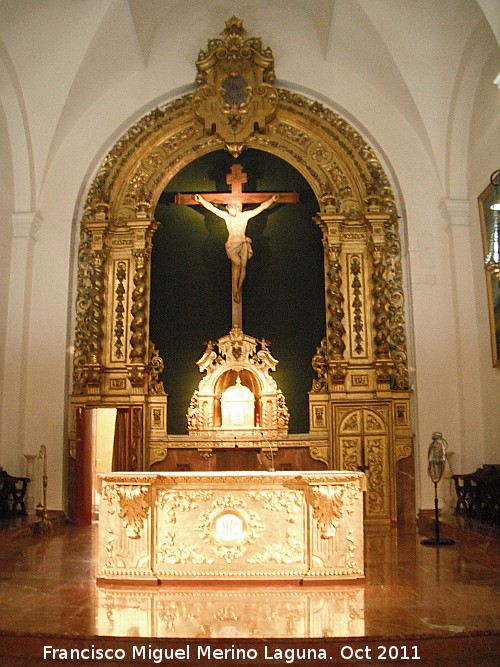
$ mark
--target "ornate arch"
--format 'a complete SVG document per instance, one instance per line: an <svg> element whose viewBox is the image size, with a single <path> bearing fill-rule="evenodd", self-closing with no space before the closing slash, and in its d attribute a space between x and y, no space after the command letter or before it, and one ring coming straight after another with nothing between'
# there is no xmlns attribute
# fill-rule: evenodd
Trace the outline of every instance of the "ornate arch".
<svg viewBox="0 0 500 667"><path fill-rule="evenodd" d="M408 416L408 382L400 242L396 204L389 180L375 152L346 120L318 102L286 89L259 84L274 104L261 125L255 122L242 144L233 143L207 123L200 122L200 91L208 87L202 55L197 91L156 108L138 121L118 140L101 165L88 192L83 214L79 252L73 388L74 407L90 402L139 404L145 407L145 443L166 437L166 400L159 377L159 356L149 338L149 260L155 229L154 211L161 192L174 175L197 157L224 148L236 153L246 147L267 151L287 161L305 177L317 197L320 208L315 219L322 230L325 260L326 337L312 361L318 376L311 394L311 432L329 440L329 453L323 460L335 467L331 446L333 432L331 403L335 400L379 400L386 397L394 427L387 430L405 445L406 458L411 452ZM145 467L151 459L145 449L137 459ZM314 414L324 414L315 428Z"/></svg>
<svg viewBox="0 0 500 667"><path fill-rule="evenodd" d="M277 89L279 103L277 116L269 125L265 134L257 133L247 139L246 146L272 153L290 163L306 178L320 203L321 211L343 215L350 220L361 219L365 213L382 211L396 215L396 205L390 182L374 152L357 131L343 118L318 102L288 90ZM193 110L193 95L189 94L156 108L131 127L117 142L100 167L90 189L85 203L83 220L91 219L100 214L118 224L135 219L138 213L151 215L163 189L177 172L199 156L227 147L227 143L218 135L206 135Z"/></svg>
<svg viewBox="0 0 500 667"><path fill-rule="evenodd" d="M265 134L256 134L248 139L247 146L272 153L292 164L309 182L320 204L317 220L323 231L326 253L328 327L327 338L327 355L333 362L342 360L345 352L344 299L341 291L342 281L339 260L342 244L358 240L369 245L375 280L375 355L391 365L390 372L400 388L407 384L405 334L400 243L395 200L389 180L373 150L347 121L318 102L287 90L278 89L278 112ZM139 276L135 275L137 292L135 307L142 326L147 318L141 298L147 269L141 266L146 260L155 226L152 216L159 197L165 186L178 171L199 156L225 147L225 141L218 135L206 135L193 110L193 95L186 95L149 113L124 134L105 158L91 186L85 203L80 250L85 267L80 269L76 347L77 369L81 365L82 347L87 346L85 356L95 358L100 352L99 334L103 326L101 307L103 285L99 259L114 236L124 237L133 230L143 235L133 243L137 254ZM133 333L135 342L133 358L137 359L147 351L147 334ZM87 283L89 234L94 237L92 258L95 268L92 284ZM355 275L358 260L352 258L350 270ZM96 243L100 238L103 246L97 252ZM94 296L92 300L87 297L90 290ZM358 330L362 323L358 312Z"/></svg>

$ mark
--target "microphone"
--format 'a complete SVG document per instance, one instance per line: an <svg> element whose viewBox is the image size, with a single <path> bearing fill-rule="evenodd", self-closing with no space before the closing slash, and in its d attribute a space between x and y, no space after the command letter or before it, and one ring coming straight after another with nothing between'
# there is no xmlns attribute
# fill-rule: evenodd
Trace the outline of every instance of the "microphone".
<svg viewBox="0 0 500 667"><path fill-rule="evenodd" d="M275 472L274 461L274 451L271 444L264 435L264 432L261 432L262 437L269 448L271 463L271 465L269 469L270 472Z"/></svg>

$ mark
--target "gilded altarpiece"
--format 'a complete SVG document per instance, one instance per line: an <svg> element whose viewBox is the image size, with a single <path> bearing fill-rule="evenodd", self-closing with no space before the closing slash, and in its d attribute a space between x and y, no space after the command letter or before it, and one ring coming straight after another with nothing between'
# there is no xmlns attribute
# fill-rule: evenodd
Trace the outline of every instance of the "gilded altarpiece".
<svg viewBox="0 0 500 667"><path fill-rule="evenodd" d="M411 427L400 241L396 203L389 180L374 151L346 120L315 100L275 86L273 53L256 38L248 38L240 20L231 18L220 38L209 41L207 51L200 53L195 92L153 109L120 138L103 162L88 193L82 220L79 251L72 406L73 417L79 408L94 405L135 406L143 411L142 431L135 440L137 468L146 471L166 458L170 451L181 451L187 444L168 434L167 399L159 376L163 370L161 355L149 337L150 253L157 225L152 214L165 185L181 168L199 156L224 148L236 156L247 147L269 152L289 162L307 179L319 203L315 220L323 234L326 318L325 335L311 361L316 377L309 395L310 431L299 438L282 437L270 446L279 455L289 447L303 449L326 469L361 469L367 476L366 518L382 522L414 519L414 459ZM211 462L206 448L192 451L199 461ZM75 456L75 417L71 433L71 456ZM209 449L218 447L216 434Z"/></svg>

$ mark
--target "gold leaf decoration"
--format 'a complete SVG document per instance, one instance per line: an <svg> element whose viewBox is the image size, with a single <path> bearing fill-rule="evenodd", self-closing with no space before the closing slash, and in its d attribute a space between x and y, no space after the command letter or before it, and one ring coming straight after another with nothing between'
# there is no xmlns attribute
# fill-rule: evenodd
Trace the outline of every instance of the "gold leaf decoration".
<svg viewBox="0 0 500 667"><path fill-rule="evenodd" d="M343 513L343 506L344 500L345 486L311 486L313 498L312 502L313 516L317 524L320 531L321 538L326 539L335 536L338 525Z"/></svg>

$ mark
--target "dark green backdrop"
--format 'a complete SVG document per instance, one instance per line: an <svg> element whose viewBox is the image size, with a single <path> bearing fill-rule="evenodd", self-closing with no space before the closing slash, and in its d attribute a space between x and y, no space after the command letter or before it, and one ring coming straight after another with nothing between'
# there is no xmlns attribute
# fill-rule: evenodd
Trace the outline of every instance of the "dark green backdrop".
<svg viewBox="0 0 500 667"><path fill-rule="evenodd" d="M288 163L268 153L247 149L236 161L225 151L218 151L196 159L172 179L160 198L154 217L162 224L153 238L151 277L151 337L166 364L163 379L168 398L168 433L175 434L187 433L186 414L190 399L202 376L196 365L204 350L204 342L217 339L229 333L231 326L231 264L223 248L227 237L224 221L199 206L178 206L173 203L174 193L228 191L226 176L234 162L241 163L249 179L243 191L295 191L299 193L299 204L278 204L249 221L247 235L252 238L253 258L249 261L243 291L243 329L246 334L271 341L270 351L279 362L274 378L285 396L290 413L290 433L308 432L308 395L313 377L311 359L325 334L323 255L320 230L311 219L319 209L314 194L304 178Z"/></svg>

